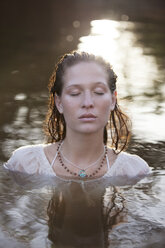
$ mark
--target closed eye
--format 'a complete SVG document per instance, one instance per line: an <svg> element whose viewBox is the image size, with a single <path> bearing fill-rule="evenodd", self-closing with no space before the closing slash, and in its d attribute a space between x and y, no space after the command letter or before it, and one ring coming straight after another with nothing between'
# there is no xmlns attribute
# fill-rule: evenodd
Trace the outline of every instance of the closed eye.
<svg viewBox="0 0 165 248"><path fill-rule="evenodd" d="M80 95L79 91L78 93L70 93L70 96L76 96Z"/></svg>
<svg viewBox="0 0 165 248"><path fill-rule="evenodd" d="M103 92L93 92L98 95L103 95L105 93Z"/></svg>

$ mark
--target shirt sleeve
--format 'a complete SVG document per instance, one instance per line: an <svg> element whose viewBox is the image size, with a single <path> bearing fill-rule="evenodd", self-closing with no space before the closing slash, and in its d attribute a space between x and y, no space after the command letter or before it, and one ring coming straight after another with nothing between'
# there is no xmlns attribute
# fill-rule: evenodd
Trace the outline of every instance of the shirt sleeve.
<svg viewBox="0 0 165 248"><path fill-rule="evenodd" d="M39 164L35 155L34 148L31 146L24 146L20 148L19 148L13 152L13 153L9 160L3 165L5 169L12 171L16 171L31 174L33 174L37 172L39 165Z"/></svg>
<svg viewBox="0 0 165 248"><path fill-rule="evenodd" d="M141 157L137 155L133 155L129 154L127 160L128 158L127 163L127 165L125 169L127 170L127 173L130 178L142 178L150 174L151 173L151 169L145 160L141 158Z"/></svg>
<svg viewBox="0 0 165 248"><path fill-rule="evenodd" d="M140 157L136 155L129 154L125 152L123 152L117 156L119 156L119 157L113 167L113 164L110 171L110 176L116 180L120 182L120 185L131 185L135 184L142 179L150 174L151 174L151 169L148 165L147 162Z"/></svg>
<svg viewBox="0 0 165 248"><path fill-rule="evenodd" d="M143 160L140 156L136 155L128 154L129 153L124 153L122 159L120 161L119 165L120 169L119 170L119 174L122 176L127 176L129 178L142 178L150 174L151 173L151 169L145 160Z"/></svg>

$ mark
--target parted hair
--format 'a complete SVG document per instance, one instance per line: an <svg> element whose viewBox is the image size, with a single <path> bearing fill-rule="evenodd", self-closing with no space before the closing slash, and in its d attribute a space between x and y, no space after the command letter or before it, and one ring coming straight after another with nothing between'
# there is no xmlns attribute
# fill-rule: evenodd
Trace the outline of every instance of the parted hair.
<svg viewBox="0 0 165 248"><path fill-rule="evenodd" d="M116 89L117 76L113 70L109 62L105 61L102 57L93 55L86 52L73 51L69 53L62 56L57 63L49 81L48 87L50 95L49 96L48 110L44 124L44 130L47 138L47 142L51 143L63 140L66 135L66 125L64 117L58 110L55 103L55 95L61 96L63 88L64 82L64 76L66 69L80 62L94 62L98 64L104 68L108 76L108 86L113 94ZM116 101L114 109L110 114L108 123L104 128L103 136L103 140L104 144L109 144L114 149L117 154L126 148L130 137L130 120L127 115L123 112Z"/></svg>

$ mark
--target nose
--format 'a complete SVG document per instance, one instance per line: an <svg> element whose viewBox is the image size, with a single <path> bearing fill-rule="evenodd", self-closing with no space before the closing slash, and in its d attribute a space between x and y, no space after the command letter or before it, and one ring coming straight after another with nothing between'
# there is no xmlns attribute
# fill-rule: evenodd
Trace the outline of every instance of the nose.
<svg viewBox="0 0 165 248"><path fill-rule="evenodd" d="M90 92L85 92L83 96L82 103L82 107L85 108L92 108L94 105L94 103L92 95Z"/></svg>

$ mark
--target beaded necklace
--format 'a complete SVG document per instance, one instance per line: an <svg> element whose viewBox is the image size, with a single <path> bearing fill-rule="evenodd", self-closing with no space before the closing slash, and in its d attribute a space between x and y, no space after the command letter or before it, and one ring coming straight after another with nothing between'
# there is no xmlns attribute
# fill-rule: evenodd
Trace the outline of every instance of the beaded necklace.
<svg viewBox="0 0 165 248"><path fill-rule="evenodd" d="M75 164L65 157L63 153L61 147L62 149L63 141L60 148L61 157L67 162L76 168L81 169L79 170L84 170L82 168ZM95 162L92 163L85 168L84 169L85 171L89 169L91 167L98 163L101 158L102 158L105 153L105 145L104 147L104 151Z"/></svg>
<svg viewBox="0 0 165 248"><path fill-rule="evenodd" d="M85 171L86 170L90 167L89 166L85 169L81 169L80 167L75 165L75 167L80 169L81 170L77 173L74 172L69 169L64 163L62 159L60 151L60 146L61 148L62 143L59 143L58 147L57 148L57 155L61 166L69 173L73 176L78 176L82 178L86 178L94 176L98 173L103 166L105 159L107 155L107 148L105 145L104 151L104 155L100 165L94 172L88 175ZM91 165L90 166L91 168Z"/></svg>

